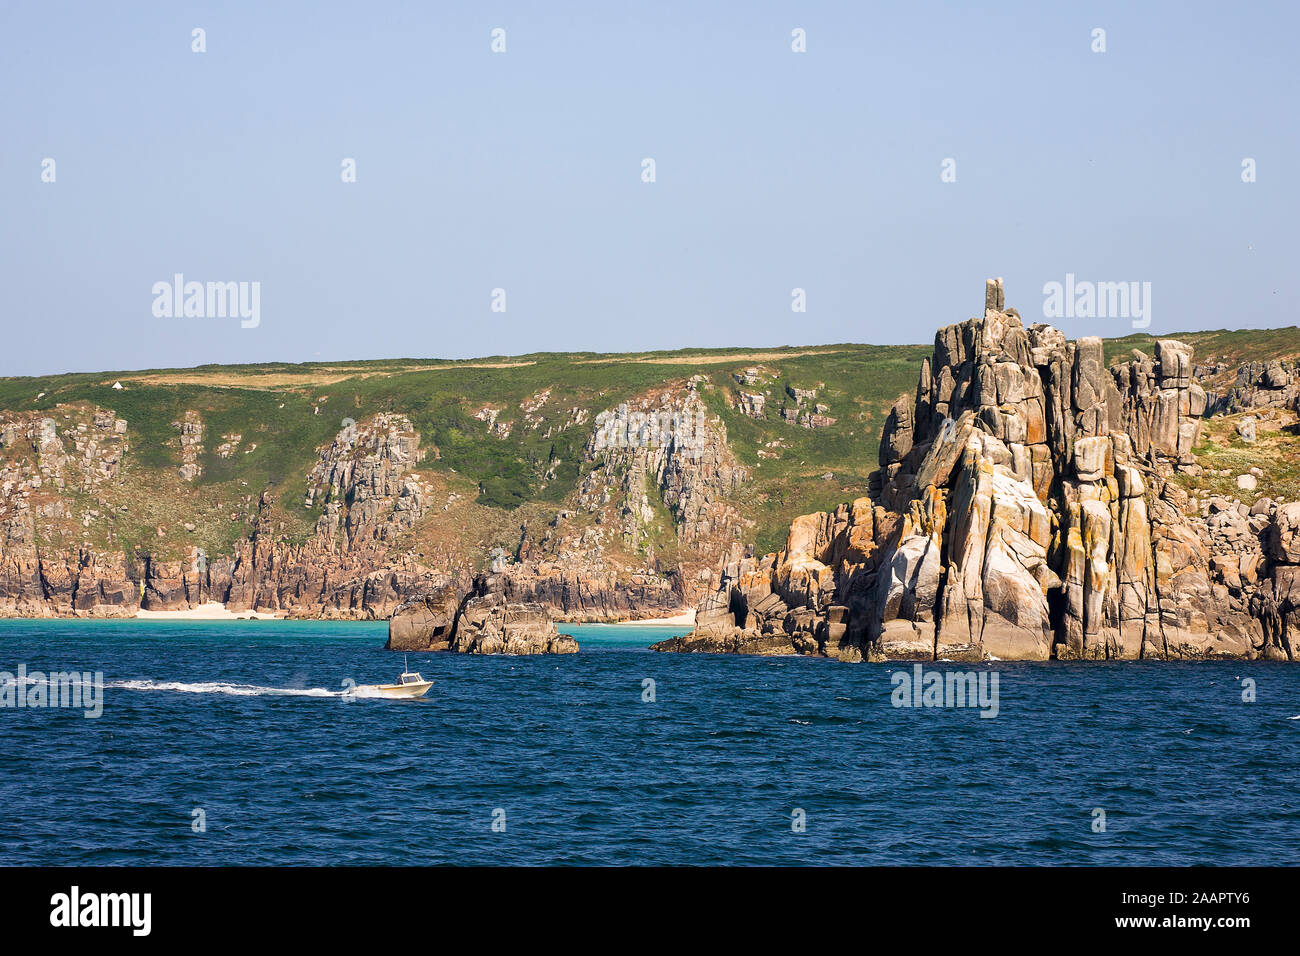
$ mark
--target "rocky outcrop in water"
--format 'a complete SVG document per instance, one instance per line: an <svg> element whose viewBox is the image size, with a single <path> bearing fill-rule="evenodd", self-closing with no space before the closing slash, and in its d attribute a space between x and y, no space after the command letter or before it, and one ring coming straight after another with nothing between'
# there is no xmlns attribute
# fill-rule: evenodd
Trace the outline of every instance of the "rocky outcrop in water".
<svg viewBox="0 0 1300 956"><path fill-rule="evenodd" d="M558 632L546 606L538 603L512 600L502 574L488 574L476 579L472 590L466 593L452 585L439 587L422 598L402 604L389 621L388 649L406 651L451 651L460 653L524 655L577 652L578 644L573 638Z"/></svg>
<svg viewBox="0 0 1300 956"><path fill-rule="evenodd" d="M1194 448L1208 396L1192 378L1191 348L1175 340L1158 341L1154 358L1136 351L1129 361L1107 367L1100 338L1071 342L1047 324L1024 328L1014 310L1005 309L1000 279L989 281L983 316L938 331L932 357L922 365L915 394L900 398L887 418L870 494L836 510L795 519L784 552L760 558L733 555L719 575L717 588L700 606L694 633L656 646L661 650L820 654L843 659L1105 659L1252 657L1297 657L1290 545L1271 545L1272 581L1232 589L1217 568L1229 521L1184 514L1188 496L1171 478L1180 470L1196 473ZM1290 541L1290 511L1280 509L1254 526L1271 541ZM1237 566L1250 565L1257 583L1266 577L1257 562L1237 557ZM1276 614L1277 626L1261 625L1261 617Z"/></svg>
<svg viewBox="0 0 1300 956"><path fill-rule="evenodd" d="M1271 495L1292 493L1282 468L1266 473L1232 461L1232 476L1192 456L1197 414L1215 402L1197 377L1221 389L1229 367L1186 372L1192 351L1163 341L1154 354L1108 368L1092 340L1071 344L1047 326L1024 327L1004 308L942 332L914 393L890 411L873 485L826 470L820 478L863 498L833 512L797 519L782 555L748 556L742 544L785 506L787 486L802 475L807 437L793 426L831 421L836 443L853 435L845 423L871 421L875 398L826 387L813 369L786 379L780 369L758 365L707 375L676 375L632 395L623 387L585 392L543 386L487 405L482 394L458 409L448 402L448 443L477 429L530 442L501 449L506 470L519 466L498 498L445 461L396 407L359 398L337 408L383 408L288 453L265 437L268 420L230 421L219 401L167 406L137 431L113 411L85 401L0 413L0 616L130 616L140 610L186 610L205 603L301 618L386 619L401 605L447 583L464 590L497 550L506 604L543 604L554 620L638 620L701 605L697 639L846 656L936 647L938 652L1040 654L1043 606L1027 586L1043 587L1050 655L1127 654L1130 640L1197 653L1202 630L1221 620L1225 654L1245 640L1262 653L1289 653L1287 561L1271 556L1265 530L1276 509L1259 511L1252 485ZM1297 389L1294 364L1267 362L1244 366L1239 376L1259 417L1235 422L1245 443L1258 431L1261 454L1282 454L1291 432L1291 413L1275 406ZM1207 481L1248 499L1208 511L1204 489L1188 503L1183 481L1207 465ZM739 458L728 443L727 425L744 435ZM881 561L904 577L884 584ZM1141 527L1148 528L1150 557L1142 560ZM327 396L316 395L307 414L318 414Z"/></svg>
<svg viewBox="0 0 1300 956"><path fill-rule="evenodd" d="M449 651L456 620L465 597L463 590L450 583L439 587L420 597L400 604L390 617L386 649L398 651Z"/></svg>

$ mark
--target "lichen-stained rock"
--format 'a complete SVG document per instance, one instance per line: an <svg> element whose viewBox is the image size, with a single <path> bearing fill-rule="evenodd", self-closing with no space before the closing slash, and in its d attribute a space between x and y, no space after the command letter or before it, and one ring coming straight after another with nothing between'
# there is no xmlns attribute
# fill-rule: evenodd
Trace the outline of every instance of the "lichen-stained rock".
<svg viewBox="0 0 1300 956"><path fill-rule="evenodd" d="M1107 659L1295 656L1289 623L1300 607L1300 513L1278 510L1209 524L1193 511L1187 493L1170 479L1177 470L1196 471L1193 450L1208 397L1193 379L1192 349L1181 341L1159 340L1153 358L1142 353L1107 367L1102 340L1091 336L1072 343L1050 325L1023 326L1014 310L1005 309L1001 280L988 280L983 315L937 331L932 357L922 364L915 394L901 396L887 416L870 497L832 512L802 516L793 522L786 550L724 574L696 633L659 648L819 654L847 659ZM758 639L780 630L790 639L764 650ZM1260 536L1269 536L1268 554L1278 569L1269 582Z"/></svg>
<svg viewBox="0 0 1300 956"><path fill-rule="evenodd" d="M122 552L105 554L83 547L79 554L77 579L73 595L73 612L79 616L102 617L118 617L136 613L140 596L137 583L130 579L131 566Z"/></svg>
<svg viewBox="0 0 1300 956"><path fill-rule="evenodd" d="M500 575L485 575L476 580L474 594L464 602L456 619L448 649L460 653L526 655L550 653L564 654L578 652L576 639L559 633L545 606L540 604L512 602L507 599Z"/></svg>
<svg viewBox="0 0 1300 956"><path fill-rule="evenodd" d="M321 448L319 458L308 477L306 504L324 503L324 510L317 523L317 535L324 547L348 550L393 538L416 524L429 506L419 479L410 473L422 457L419 438L407 416L382 413L359 423L347 422L331 443Z"/></svg>
<svg viewBox="0 0 1300 956"><path fill-rule="evenodd" d="M735 460L726 443L725 427L707 408L692 380L683 396L666 392L656 404L646 399L639 407L628 404L597 414L585 454L592 460L601 460L626 475L621 491L629 498L641 496L648 483L658 488L663 502L678 519L678 538L685 544L710 535L720 526L741 523L719 494L737 490L748 474ZM578 490L581 504L595 508L608 488L587 482Z"/></svg>
<svg viewBox="0 0 1300 956"><path fill-rule="evenodd" d="M1235 381L1221 393L1202 393L1204 403L1202 413L1208 415L1239 412L1254 409L1297 408L1300 401L1300 361L1268 359L1245 363L1237 367ZM1197 367L1193 368L1193 374L1209 379L1215 377L1222 370L1222 366ZM1194 381L1195 388L1201 387ZM1198 414L1194 408L1192 414Z"/></svg>
<svg viewBox="0 0 1300 956"><path fill-rule="evenodd" d="M544 560L510 564L502 571L506 595L512 602L544 604L556 620L573 621L620 621L641 617L663 617L681 613L682 596L675 588L676 580L657 573L622 573L610 567L573 565L564 560Z"/></svg>
<svg viewBox="0 0 1300 956"><path fill-rule="evenodd" d="M0 415L0 615L28 617L68 616L89 617L117 617L135 615L140 605L139 567L121 549L95 549L84 543L55 544L48 525L72 521L84 529L103 516L98 498L106 488L121 481L122 462L129 449L128 423L111 411L84 403L59 404L46 411Z"/></svg>
<svg viewBox="0 0 1300 956"><path fill-rule="evenodd" d="M1048 514L1029 483L1016 477L1005 462L1010 456L996 438L976 431L970 436L964 466L954 486L947 550L949 562L935 656L947 659L980 658L986 655L1003 659L1048 659L1051 648L1051 634L1045 588L1056 581L1046 562L1050 530Z"/></svg>
<svg viewBox="0 0 1300 956"><path fill-rule="evenodd" d="M257 519L250 535L237 541L231 554L208 556L192 545L165 553L136 550L129 558L120 550L53 545L46 519L73 520L87 529L103 519L112 528L113 516L101 499L130 478L122 473L130 436L127 423L108 410L80 405L57 405L51 412L6 417L0 428L0 614L28 616L132 616L140 610L182 610L215 600L237 611L253 609L300 617L385 618L397 605L435 585L434 573L390 552L396 539L422 517L427 497L423 480L410 470L419 459L418 438L405 417L383 414L347 426L320 451L320 459L308 477L308 503L326 501L314 536L293 544L279 534L270 516L274 495L255 496ZM178 424L181 466L197 463L203 427L198 415L188 412ZM69 491L86 492L92 501L71 514ZM198 470L178 475L183 481L199 478Z"/></svg>
<svg viewBox="0 0 1300 956"><path fill-rule="evenodd" d="M910 659L918 655L932 658L935 638L934 601L938 594L941 569L940 545L933 535L912 530L889 553L877 575L876 605L881 611L880 619L871 618L876 627L875 640L880 654L887 659Z"/></svg>
<svg viewBox="0 0 1300 956"><path fill-rule="evenodd" d="M676 540L678 577L671 583L676 592L675 607L661 609L672 614L698 601L706 587L696 582L707 579L716 562L754 523L740 512L733 498L748 479L750 470L740 464L730 447L724 421L707 406L708 381L699 375L653 390L595 415L591 434L584 450L584 460L595 466L580 480L575 501L580 511L597 519L595 528L588 526L581 539L570 539L557 527L544 543L550 555L573 565L591 566L587 556L607 544L630 551L647 550L655 538L670 532ZM766 370L753 368L754 375L767 375ZM616 595L600 603L617 604ZM612 619L642 615L612 614ZM652 614L661 608L646 606Z"/></svg>
<svg viewBox="0 0 1300 956"><path fill-rule="evenodd" d="M450 583L436 588L423 596L401 604L389 619L387 649L402 651L440 651L449 649L455 623L464 595L463 590Z"/></svg>
<svg viewBox="0 0 1300 956"><path fill-rule="evenodd" d="M1300 502L1294 502L1277 507L1269 530L1268 539L1269 556L1276 562L1286 565L1300 565Z"/></svg>
<svg viewBox="0 0 1300 956"><path fill-rule="evenodd" d="M892 407L886 421L882 435L879 451L880 465L884 467L893 462L901 461L911 450L913 443L913 415L912 400L907 396L901 396ZM928 364L923 366L922 377L928 375Z"/></svg>
<svg viewBox="0 0 1300 956"><path fill-rule="evenodd" d="M193 481L202 474L202 470L199 459L203 451L204 424L198 412L192 409L186 411L182 421L172 422L173 427L179 430L179 441L180 455L182 463L178 471L179 476L186 481Z"/></svg>

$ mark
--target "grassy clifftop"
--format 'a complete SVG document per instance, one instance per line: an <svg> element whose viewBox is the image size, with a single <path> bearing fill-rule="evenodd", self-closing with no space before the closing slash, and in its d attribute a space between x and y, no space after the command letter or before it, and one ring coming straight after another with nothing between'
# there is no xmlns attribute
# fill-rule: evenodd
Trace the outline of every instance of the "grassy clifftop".
<svg viewBox="0 0 1300 956"><path fill-rule="evenodd" d="M260 492L269 488L281 501L282 533L290 538L308 535L319 512L303 503L308 472L345 421L391 411L409 416L427 454L420 467L440 480L448 493L474 499L479 522L506 547L520 526L513 516L560 506L575 490L585 468L582 452L597 413L661 387L679 387L692 376L704 376L703 397L725 423L731 449L752 475L738 494L737 507L755 522L755 542L761 551L779 547L792 517L860 495L876 463L879 433L890 405L900 393L913 390L928 344L909 346L833 345L771 349L718 349L630 354L548 353L457 361L410 359L327 363L215 366L0 379L0 418L46 412L58 422L56 407L84 403L110 409L129 422L130 451L124 462L125 487L112 502L86 500L81 507L108 507L113 521L95 522L80 536L97 545L161 550L194 543L220 553L248 531ZM1197 361L1238 362L1300 355L1300 329L1202 332L1176 336L1195 345ZM179 424L188 412L197 413L204 427L197 479L183 482L176 474L183 461ZM1134 347L1151 352L1155 337L1136 335L1107 341L1108 356L1121 359ZM762 412L743 408L742 393L763 396Z"/></svg>

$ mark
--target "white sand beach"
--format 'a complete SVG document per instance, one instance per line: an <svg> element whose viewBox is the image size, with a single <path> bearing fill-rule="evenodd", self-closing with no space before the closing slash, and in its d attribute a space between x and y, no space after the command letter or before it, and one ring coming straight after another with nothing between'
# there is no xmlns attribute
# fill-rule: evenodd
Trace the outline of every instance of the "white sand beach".
<svg viewBox="0 0 1300 956"><path fill-rule="evenodd" d="M284 616L280 614L250 611L233 612L218 602L209 602L194 608L171 611L161 611L139 610L134 617L141 619L168 620L273 620L280 619Z"/></svg>

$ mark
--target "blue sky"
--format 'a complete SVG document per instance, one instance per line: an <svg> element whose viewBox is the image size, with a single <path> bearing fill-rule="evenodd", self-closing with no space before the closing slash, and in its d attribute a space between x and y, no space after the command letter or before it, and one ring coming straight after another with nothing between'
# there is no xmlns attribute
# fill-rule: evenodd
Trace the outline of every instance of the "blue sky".
<svg viewBox="0 0 1300 956"><path fill-rule="evenodd" d="M1044 284L1072 273L1082 280L1151 282L1151 332L1296 324L1300 147L1294 41L1300 21L1295 4L1105 3L314 3L59 3L6 0L0 14L0 296L6 327L0 374L388 357L463 357L544 350L614 351L708 346L929 341L935 328L977 313L985 276L1005 276L1008 304L1041 321ZM189 280L261 282L260 325L244 330L236 319L154 317L152 286L180 272ZM1129 333L1125 318L1060 320L1069 335ZM792 288L806 289L807 312L791 312ZM357 182L340 181L343 158L357 160ZM506 289L507 312L490 311L492 289ZM506 29L506 53L491 52L491 30ZM791 52L792 29L806 30L807 53ZM191 52L192 28L206 30L206 53ZM1244 157L1257 161L1257 182L1241 182ZM656 182L641 182L642 158L656 160ZM944 159L956 160L957 182L940 181ZM56 182L41 182L44 158L56 160ZM1106 30L1106 53L1091 51L1096 27Z"/></svg>

